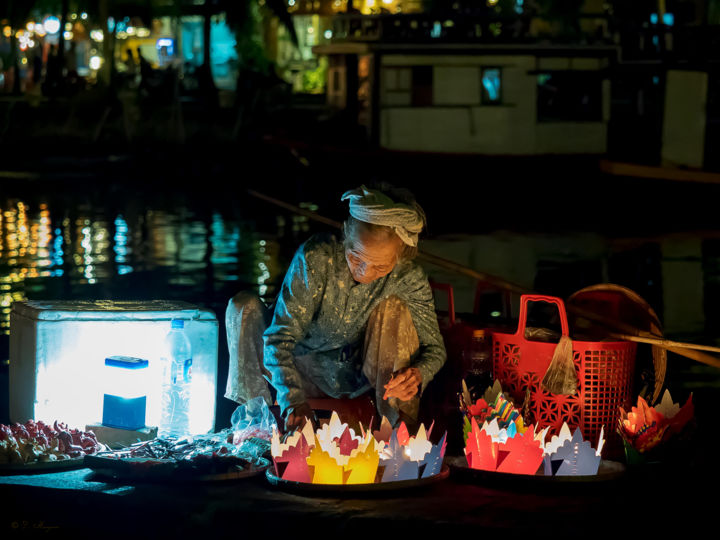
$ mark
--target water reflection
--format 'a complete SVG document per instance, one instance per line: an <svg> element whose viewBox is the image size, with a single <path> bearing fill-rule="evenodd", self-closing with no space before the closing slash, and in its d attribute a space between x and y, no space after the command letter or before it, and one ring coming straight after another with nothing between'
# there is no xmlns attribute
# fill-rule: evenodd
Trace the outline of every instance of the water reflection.
<svg viewBox="0 0 720 540"><path fill-rule="evenodd" d="M292 250L313 231L307 217L272 215L262 228L276 230L262 236L250 216L225 210L219 202L155 201L138 197L109 203L4 199L0 216L0 335L8 335L11 303L28 299L179 299L217 308L220 317L228 298L241 289L252 289L267 300L272 300ZM424 240L423 249L543 292L564 297L589 284L608 281L630 287L648 301L665 321L668 332L702 332L703 296L707 321L719 320L706 296L718 294L713 261L719 260L712 240L691 236L647 239L612 239L600 234L529 234L500 232L483 235L458 235ZM457 277L439 269L427 268L436 281L454 283L458 310L471 311L475 283L461 283ZM279 239L287 239L293 249L281 257ZM300 206L317 211L317 206L308 202ZM689 286L687 276L694 276Z"/></svg>
<svg viewBox="0 0 720 540"><path fill-rule="evenodd" d="M129 263L129 255L131 251L128 245L128 235L129 229L127 223L122 215L118 215L114 221L115 233L113 238L114 244L113 250L115 254L115 262L117 266L117 271L118 275L123 275L132 272L132 267Z"/></svg>
<svg viewBox="0 0 720 540"><path fill-rule="evenodd" d="M106 221L92 221L88 218L82 218L75 220L77 245L72 249L74 265L81 274L83 283L96 284L98 279L106 279L112 274L107 265L109 260L108 251L110 247L110 241Z"/></svg>
<svg viewBox="0 0 720 540"><path fill-rule="evenodd" d="M0 331L6 334L12 302L24 299L24 281L28 276L37 276L39 261L31 261L35 264L28 264L26 258L29 253L36 254L38 247L40 218L36 224L34 237L30 234L27 219L26 206L22 201L10 200L4 206L1 214L0 231Z"/></svg>
<svg viewBox="0 0 720 540"><path fill-rule="evenodd" d="M0 213L0 335L8 335L12 302L36 298L139 298L174 297L197 303L214 301L213 294L225 295L240 288L256 287L261 297L274 293L274 282L283 270L278 260L277 239L261 238L241 220L225 216L219 211L195 213L185 206L174 211L149 207L139 212L133 207L124 208L120 213L101 208L53 206L45 202L33 204L17 199L6 199Z"/></svg>

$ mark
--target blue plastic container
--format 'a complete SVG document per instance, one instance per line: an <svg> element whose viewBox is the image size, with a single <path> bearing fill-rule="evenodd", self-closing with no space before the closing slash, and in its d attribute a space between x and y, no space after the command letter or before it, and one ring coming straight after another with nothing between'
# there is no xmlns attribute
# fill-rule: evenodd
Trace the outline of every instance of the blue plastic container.
<svg viewBox="0 0 720 540"><path fill-rule="evenodd" d="M105 375L103 403L103 415L102 424L111 427L132 430L140 429L145 426L146 416L148 373L149 360L124 356L112 356L105 359Z"/></svg>

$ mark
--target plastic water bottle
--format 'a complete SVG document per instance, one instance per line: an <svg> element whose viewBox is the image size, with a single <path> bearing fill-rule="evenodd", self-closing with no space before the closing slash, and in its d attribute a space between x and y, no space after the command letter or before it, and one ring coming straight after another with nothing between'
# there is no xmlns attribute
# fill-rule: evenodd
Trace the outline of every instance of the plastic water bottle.
<svg viewBox="0 0 720 540"><path fill-rule="evenodd" d="M487 388L493 385L492 362L491 342L484 329L474 329L470 348L467 354L465 380L472 399L476 400L482 397Z"/></svg>
<svg viewBox="0 0 720 540"><path fill-rule="evenodd" d="M192 357L191 344L184 330L184 320L173 319L171 323L171 329L164 339L163 355L161 359L163 371L162 386L162 406L161 419L158 434L163 437L173 437L180 438L189 435L189 414L191 393Z"/></svg>

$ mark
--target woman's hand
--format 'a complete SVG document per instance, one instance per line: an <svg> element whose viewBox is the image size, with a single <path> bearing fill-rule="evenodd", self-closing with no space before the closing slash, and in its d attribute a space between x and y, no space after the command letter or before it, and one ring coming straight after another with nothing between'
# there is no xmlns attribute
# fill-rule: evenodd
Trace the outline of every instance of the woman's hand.
<svg viewBox="0 0 720 540"><path fill-rule="evenodd" d="M399 370L393 374L390 381L383 387L387 390L382 398L387 399L393 397L397 398L403 401L409 400L419 393L419 389L422 382L422 375L419 369L412 367L407 367Z"/></svg>
<svg viewBox="0 0 720 540"><path fill-rule="evenodd" d="M310 421L314 430L316 426L315 416L314 412L306 402L302 404L292 408L290 413L287 416L285 422L285 432L289 433L298 429L302 429L305 425L307 421Z"/></svg>

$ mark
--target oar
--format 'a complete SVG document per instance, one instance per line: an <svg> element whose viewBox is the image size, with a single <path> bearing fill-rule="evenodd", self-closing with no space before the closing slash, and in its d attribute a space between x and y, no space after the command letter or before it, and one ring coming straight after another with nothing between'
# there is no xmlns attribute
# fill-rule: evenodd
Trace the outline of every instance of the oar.
<svg viewBox="0 0 720 540"><path fill-rule="evenodd" d="M720 359L699 351L720 352L720 348L716 347L668 340L659 337L651 333L621 322L575 306L569 305L565 307L569 312L616 331L609 331L608 335L615 338L655 345L690 359L716 367L720 368ZM493 275L478 271L447 259L419 250L418 257L424 261L472 278L488 283L500 289L519 294L532 294L530 290ZM297 214L302 215L321 223L340 229L341 223L318 214L253 190L247 190L248 194Z"/></svg>

